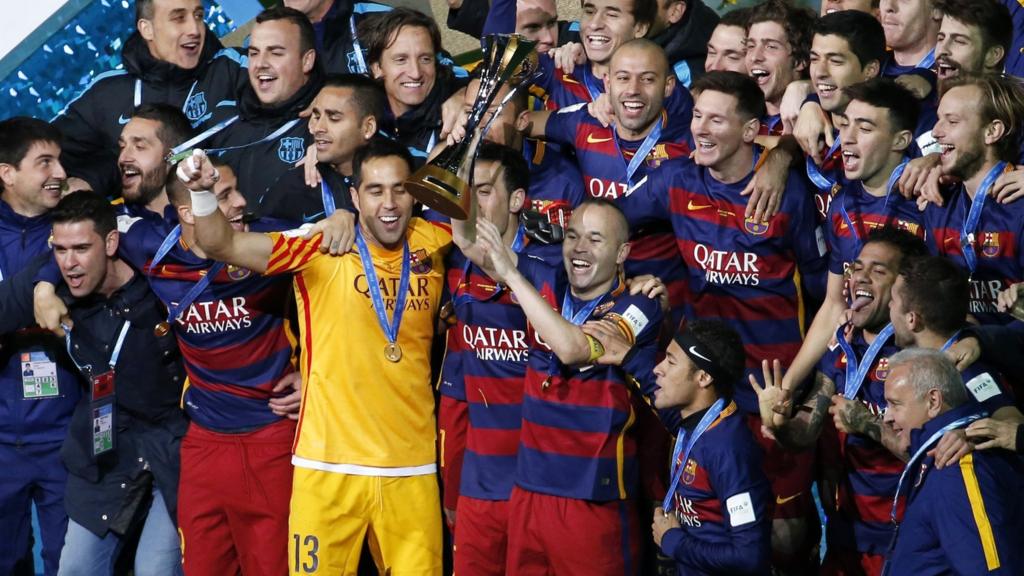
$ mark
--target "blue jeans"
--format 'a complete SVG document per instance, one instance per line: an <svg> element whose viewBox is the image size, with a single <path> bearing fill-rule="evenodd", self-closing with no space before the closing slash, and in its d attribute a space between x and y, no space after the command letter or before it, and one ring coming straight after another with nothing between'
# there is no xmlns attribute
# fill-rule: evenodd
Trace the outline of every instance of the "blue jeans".
<svg viewBox="0 0 1024 576"><path fill-rule="evenodd" d="M154 487L153 500L145 521L136 553L134 576L178 576L182 575L181 556L178 532L167 510L161 493ZM110 531L102 539L74 521L70 520L60 561L59 576L109 576L113 574L114 565L123 545L122 538Z"/></svg>

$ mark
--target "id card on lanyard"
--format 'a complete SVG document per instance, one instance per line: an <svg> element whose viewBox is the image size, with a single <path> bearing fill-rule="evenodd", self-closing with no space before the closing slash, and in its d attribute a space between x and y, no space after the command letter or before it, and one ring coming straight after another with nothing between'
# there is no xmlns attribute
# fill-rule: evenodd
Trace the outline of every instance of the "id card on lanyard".
<svg viewBox="0 0 1024 576"><path fill-rule="evenodd" d="M96 374L91 365L81 366L74 356L71 343L71 328L63 325L65 332L65 341L69 354L81 372L89 376L90 390L90 403L93 455L97 456L113 451L117 444L116 376L116 365L131 324L130 320L125 320L121 327L108 364L108 370Z"/></svg>

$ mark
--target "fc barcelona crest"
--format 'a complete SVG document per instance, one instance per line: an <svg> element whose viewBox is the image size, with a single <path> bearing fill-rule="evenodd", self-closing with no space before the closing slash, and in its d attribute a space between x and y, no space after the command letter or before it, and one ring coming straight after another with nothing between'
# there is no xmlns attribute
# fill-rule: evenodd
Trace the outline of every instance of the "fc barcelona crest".
<svg viewBox="0 0 1024 576"><path fill-rule="evenodd" d="M207 113L208 107L204 92L199 92L190 96L185 105L184 111L188 119L192 122L198 121Z"/></svg>
<svg viewBox="0 0 1024 576"><path fill-rule="evenodd" d="M305 153L305 147L303 139L298 137L284 137L279 141L278 156L281 161L289 164L294 163L302 159Z"/></svg>
<svg viewBox="0 0 1024 576"><path fill-rule="evenodd" d="M682 479L683 483L687 485L691 485L695 481L697 464L694 459L691 458L687 460L686 465L682 474Z"/></svg>
<svg viewBox="0 0 1024 576"><path fill-rule="evenodd" d="M233 265L228 265L226 268L226 272L229 279L233 281L239 281L249 277L251 274L251 270L242 267L238 267Z"/></svg>
<svg viewBox="0 0 1024 576"><path fill-rule="evenodd" d="M432 269L432 262L425 249L418 249L410 253L410 268L413 273L420 275L429 273Z"/></svg>
<svg viewBox="0 0 1024 576"><path fill-rule="evenodd" d="M875 369L874 375L874 379L880 382L884 382L887 378L889 370L889 361L887 357L879 359Z"/></svg>
<svg viewBox="0 0 1024 576"><path fill-rule="evenodd" d="M999 255L1000 250L999 233L987 232L982 234L981 249L981 254L986 257L993 258Z"/></svg>
<svg viewBox="0 0 1024 576"><path fill-rule="evenodd" d="M746 218L744 221L744 227L747 232L754 235L763 235L767 233L770 225L765 222L759 222L752 218Z"/></svg>

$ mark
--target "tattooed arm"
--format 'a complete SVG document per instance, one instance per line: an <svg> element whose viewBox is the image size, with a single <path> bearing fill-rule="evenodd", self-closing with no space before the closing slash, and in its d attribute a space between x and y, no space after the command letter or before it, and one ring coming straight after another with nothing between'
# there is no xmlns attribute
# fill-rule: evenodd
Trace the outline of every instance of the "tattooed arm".
<svg viewBox="0 0 1024 576"><path fill-rule="evenodd" d="M899 458L905 461L909 460L909 455L901 446L892 428L884 423L881 414L875 415L860 401L847 399L841 395L835 395L832 399L828 412L832 415L837 430L851 434L858 434L869 438L882 445Z"/></svg>
<svg viewBox="0 0 1024 576"><path fill-rule="evenodd" d="M774 430L774 435L781 445L794 449L800 449L812 446L816 441L819 435L825 418L828 413L831 399L835 395L836 387L835 383L821 372L817 372L807 401L801 406L797 407L796 412L781 426Z"/></svg>

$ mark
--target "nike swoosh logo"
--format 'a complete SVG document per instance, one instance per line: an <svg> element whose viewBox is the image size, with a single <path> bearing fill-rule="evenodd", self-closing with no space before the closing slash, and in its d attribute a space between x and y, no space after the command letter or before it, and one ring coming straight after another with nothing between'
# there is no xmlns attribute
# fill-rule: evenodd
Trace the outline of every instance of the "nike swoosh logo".
<svg viewBox="0 0 1024 576"><path fill-rule="evenodd" d="M612 138L595 138L593 133L589 133L587 137L587 143L594 144L607 142L612 140Z"/></svg>
<svg viewBox="0 0 1024 576"><path fill-rule="evenodd" d="M695 346L690 346L688 349L689 353L702 359L707 362L711 362L713 361L696 351Z"/></svg>
<svg viewBox="0 0 1024 576"><path fill-rule="evenodd" d="M781 505L793 500L801 495L802 491L791 496L783 498L784 497L778 496L776 498L776 504Z"/></svg>
<svg viewBox="0 0 1024 576"><path fill-rule="evenodd" d="M303 222L307 223L312 222L319 217L326 214L322 211L315 214L306 216L308 215L303 214Z"/></svg>
<svg viewBox="0 0 1024 576"><path fill-rule="evenodd" d="M695 211L713 207L710 205L700 205L694 204L692 200L689 200L686 208L690 211Z"/></svg>
<svg viewBox="0 0 1024 576"><path fill-rule="evenodd" d="M123 114L121 115L120 115L118 119L118 124L123 125L127 124L130 120L130 118L126 118Z"/></svg>

